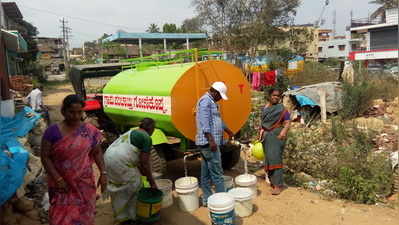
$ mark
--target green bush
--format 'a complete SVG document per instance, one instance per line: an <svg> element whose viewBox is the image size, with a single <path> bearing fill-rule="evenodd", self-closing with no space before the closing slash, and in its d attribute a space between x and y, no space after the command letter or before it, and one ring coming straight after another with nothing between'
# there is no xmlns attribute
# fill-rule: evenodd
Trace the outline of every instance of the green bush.
<svg viewBox="0 0 399 225"><path fill-rule="evenodd" d="M390 192L392 177L392 172L389 161L389 156L385 153L378 153L374 152L374 146L371 138L376 134L357 129L355 125L351 124L350 126L340 126L332 129L332 133L344 134L340 138L340 143L338 144L337 165L337 177L333 179L333 190L342 198L351 200L362 203L371 204L377 202L380 196L386 196Z"/></svg>
<svg viewBox="0 0 399 225"><path fill-rule="evenodd" d="M365 130L358 129L353 123L347 122L338 117L333 119L331 124L321 125L316 125L310 128L300 128L290 134L284 154L284 164L295 173L304 172L315 178L325 180L329 180L329 188L335 192L338 197L362 203L372 204L378 201L381 197L385 197L390 193L392 185L392 171L388 154L383 152L375 152L375 147L373 140L375 133Z"/></svg>
<svg viewBox="0 0 399 225"><path fill-rule="evenodd" d="M376 94L378 90L373 83L366 80L362 80L364 81L358 82L353 85L346 83L343 84L343 89L342 104L343 108L340 112L341 116L348 119L353 118L360 116L368 110L372 105L372 101L376 98Z"/></svg>
<svg viewBox="0 0 399 225"><path fill-rule="evenodd" d="M374 203L378 200L377 195L375 191L377 187L376 183L371 180L366 179L356 173L353 169L342 167L339 173L337 178L334 183L334 188L337 193L339 197L346 199L351 200L362 203L367 203L369 204Z"/></svg>

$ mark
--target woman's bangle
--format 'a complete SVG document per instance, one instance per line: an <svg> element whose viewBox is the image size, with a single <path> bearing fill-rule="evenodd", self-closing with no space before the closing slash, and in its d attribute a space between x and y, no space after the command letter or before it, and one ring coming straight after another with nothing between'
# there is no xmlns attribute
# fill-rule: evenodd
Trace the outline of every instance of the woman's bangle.
<svg viewBox="0 0 399 225"><path fill-rule="evenodd" d="M107 172L106 171L102 171L101 174L102 175L107 175Z"/></svg>
<svg viewBox="0 0 399 225"><path fill-rule="evenodd" d="M59 176L56 180L56 183L58 183L64 179L60 176L60 178Z"/></svg>

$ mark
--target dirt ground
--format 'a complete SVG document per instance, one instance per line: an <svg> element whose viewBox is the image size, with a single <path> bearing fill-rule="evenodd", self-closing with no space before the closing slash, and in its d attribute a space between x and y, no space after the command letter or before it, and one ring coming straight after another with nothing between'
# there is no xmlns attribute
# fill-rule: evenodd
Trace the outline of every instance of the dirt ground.
<svg viewBox="0 0 399 225"><path fill-rule="evenodd" d="M255 211L253 215L247 218L237 219L236 225L248 225L252 224L267 225L321 225L373 225L377 224L392 225L399 225L399 213L398 208L394 209L383 205L361 205L341 200L328 200L322 199L320 195L295 187L290 187L279 196L271 196L269 187L263 179L258 177L258 194L254 201L255 207ZM192 213L184 213L179 210L176 199L174 199L174 205L161 211L161 220L163 225L210 225L209 212L206 208L201 208ZM50 107L51 118L53 122L61 121L62 117L59 110L63 97L74 92L70 85L62 85L45 92L44 102ZM112 210L109 201L105 201L99 200L97 206L96 225L112 225L113 221ZM184 175L183 160L176 160L168 162L168 169L166 178L174 180ZM189 175L198 177L200 172L200 163L197 159L188 163ZM238 175L240 171L229 171L225 174L232 176Z"/></svg>
<svg viewBox="0 0 399 225"><path fill-rule="evenodd" d="M398 209L394 209L382 206L372 206L355 204L341 200L323 200L319 194L311 193L298 187L290 187L279 196L272 196L270 189L263 178L258 178L258 194L254 201L255 207L255 211L253 215L247 218L238 218L235 225L250 225L254 224L265 225L327 225L373 225L377 224L392 225L399 225L399 216ZM192 213L185 213L179 210L176 197L174 199L174 205L161 211L161 215L162 225L206 225L211 224L209 217L209 211L203 207ZM98 201L97 225L109 225L113 223L111 206L109 202ZM179 177L184 176L183 160L176 160L168 163L168 167L167 178L174 180ZM191 161L189 164L189 175L198 177L200 172L200 161ZM238 175L239 171L229 171L225 174L232 176Z"/></svg>

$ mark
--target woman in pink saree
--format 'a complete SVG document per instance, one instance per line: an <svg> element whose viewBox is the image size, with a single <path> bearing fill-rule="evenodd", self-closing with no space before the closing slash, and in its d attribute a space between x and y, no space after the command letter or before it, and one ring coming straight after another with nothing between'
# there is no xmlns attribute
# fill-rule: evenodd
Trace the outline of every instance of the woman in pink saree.
<svg viewBox="0 0 399 225"><path fill-rule="evenodd" d="M48 174L48 182L50 202L49 217L49 221L50 225L94 225L94 221L96 197L96 185L92 166L95 161L101 173L98 184L104 192L105 191L107 182L102 151L100 144L102 136L99 130L92 125L82 122L82 118L84 103L78 95L69 95L64 99L61 111L65 119L63 122L53 125L48 128L43 136L41 154L42 162Z"/></svg>

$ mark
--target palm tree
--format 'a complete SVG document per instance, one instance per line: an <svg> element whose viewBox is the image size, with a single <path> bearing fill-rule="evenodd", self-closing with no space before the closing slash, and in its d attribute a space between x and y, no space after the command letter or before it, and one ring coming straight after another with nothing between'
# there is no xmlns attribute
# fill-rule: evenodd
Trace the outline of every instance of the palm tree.
<svg viewBox="0 0 399 225"><path fill-rule="evenodd" d="M154 24L149 24L151 25L147 28L146 32L151 33L160 33L160 28L157 26L159 25L157 25L153 23Z"/></svg>

